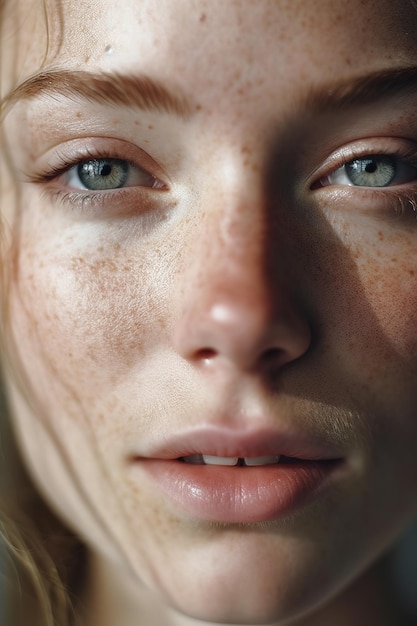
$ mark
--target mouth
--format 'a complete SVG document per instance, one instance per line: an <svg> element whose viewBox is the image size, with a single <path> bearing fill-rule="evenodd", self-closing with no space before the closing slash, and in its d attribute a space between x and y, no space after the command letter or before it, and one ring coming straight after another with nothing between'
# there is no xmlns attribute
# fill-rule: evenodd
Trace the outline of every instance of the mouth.
<svg viewBox="0 0 417 626"><path fill-rule="evenodd" d="M282 518L318 498L334 483L338 468L345 462L343 456L319 442L306 441L299 437L260 431L243 434L206 430L176 438L145 457L135 457L132 465L138 476L149 478L157 489L179 514L193 519L226 523L247 523L273 521Z"/></svg>

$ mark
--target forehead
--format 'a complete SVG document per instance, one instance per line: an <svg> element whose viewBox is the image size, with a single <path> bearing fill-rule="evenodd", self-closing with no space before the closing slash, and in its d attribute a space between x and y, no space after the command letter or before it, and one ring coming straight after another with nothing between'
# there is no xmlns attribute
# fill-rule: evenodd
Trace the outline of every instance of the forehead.
<svg viewBox="0 0 417 626"><path fill-rule="evenodd" d="M226 94L234 93L241 97L243 88L252 93L267 90L269 84L285 86L282 94L292 96L289 85L295 88L322 80L335 80L396 65L409 64L416 56L417 26L417 11L409 0L397 4L389 0L351 0L347 5L345 0L283 0L199 0L191 3L187 0L128 0L116 4L111 0L77 2L72 0L60 3L45 0L49 22L46 26L43 2L30 0L8 1L3 40L8 52L4 57L9 67L8 82L31 75L44 60L47 39L49 48L45 66L128 72L146 71L157 74L158 78L176 82L198 93L202 91L218 105Z"/></svg>

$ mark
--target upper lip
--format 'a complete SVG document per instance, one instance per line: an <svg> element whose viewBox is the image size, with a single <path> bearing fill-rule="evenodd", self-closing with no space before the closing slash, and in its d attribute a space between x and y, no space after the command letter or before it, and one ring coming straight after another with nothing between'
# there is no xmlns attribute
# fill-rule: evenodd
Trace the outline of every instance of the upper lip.
<svg viewBox="0 0 417 626"><path fill-rule="evenodd" d="M198 454L225 457L238 457L243 458L273 455L280 455L297 458L303 460L330 460L343 458L340 449L317 437L310 434L305 435L297 433L285 432L272 429L261 429L241 430L215 426L207 426L185 431L171 436L163 441L149 447L145 454L135 454L135 458L146 458L166 460L175 459Z"/></svg>

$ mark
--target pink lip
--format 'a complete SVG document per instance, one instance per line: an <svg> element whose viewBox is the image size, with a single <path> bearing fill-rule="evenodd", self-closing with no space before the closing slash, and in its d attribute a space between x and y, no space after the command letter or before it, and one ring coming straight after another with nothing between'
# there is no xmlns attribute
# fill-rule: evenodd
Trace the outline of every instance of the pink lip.
<svg viewBox="0 0 417 626"><path fill-rule="evenodd" d="M131 460L136 468L144 471L179 512L200 520L234 523L264 522L278 519L304 505L320 493L343 460L339 451L331 450L328 445L305 437L268 430L261 430L243 433L220 428L203 428L171 439L144 456L134 456ZM183 462L181 458L196 454L235 457L248 457L267 456L277 454L293 458L281 460L278 464L253 467L233 466L194 465Z"/></svg>

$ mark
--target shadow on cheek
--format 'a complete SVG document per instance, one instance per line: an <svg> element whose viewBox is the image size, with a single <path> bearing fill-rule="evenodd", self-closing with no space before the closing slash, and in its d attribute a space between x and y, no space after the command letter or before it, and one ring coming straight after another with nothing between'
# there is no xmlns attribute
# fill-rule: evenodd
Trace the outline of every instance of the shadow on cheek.
<svg viewBox="0 0 417 626"><path fill-rule="evenodd" d="M296 304L311 324L312 342L308 353L288 366L285 381L285 391L294 396L353 411L356 391L361 401L377 403L374 396L379 383L385 377L392 390L413 372L417 378L417 358L410 347L410 357L404 347L417 341L417 331L413 334L412 326L398 325L403 313L401 309L408 296L405 292L413 282L407 262L417 271L417 262L412 265L417 247L417 225L413 222L406 231L405 222L400 226L393 220L392 229L399 228L397 249L401 258L395 270L387 271L392 253L370 228L371 216L361 223L353 209L352 217L334 207L337 225L333 226L328 218L330 207L323 211L311 200L311 206L295 203L294 198L286 197L282 192L283 185L274 183L273 172L268 183L267 198L273 198L265 210L265 275L270 284L273 309L279 310L280 291L273 286L282 283L283 267L285 271L285 281ZM402 231L404 243L410 249L408 256L400 246ZM386 334L392 330L398 339L398 344ZM410 302L406 312L413 314L413 302ZM378 217L374 218L375 231L379 230ZM417 405L417 391L410 399ZM346 227L343 242L339 232ZM415 247L413 241L413 228L416 240ZM376 306L379 301L380 307L376 314ZM414 306L417 312L417 294ZM386 330L380 323L386 323Z"/></svg>

